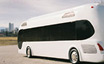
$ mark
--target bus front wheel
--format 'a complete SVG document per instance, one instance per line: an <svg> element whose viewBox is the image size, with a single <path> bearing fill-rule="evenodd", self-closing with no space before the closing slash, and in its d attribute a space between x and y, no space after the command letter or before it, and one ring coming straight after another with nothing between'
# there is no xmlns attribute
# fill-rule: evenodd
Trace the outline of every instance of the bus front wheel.
<svg viewBox="0 0 104 64"><path fill-rule="evenodd" d="M79 59L79 54L77 50L78 49L73 48L75 49L71 49L69 53L70 60L72 64L78 64L80 62Z"/></svg>
<svg viewBox="0 0 104 64"><path fill-rule="evenodd" d="M26 55L29 59L30 58L32 57L31 48L28 46L26 50Z"/></svg>

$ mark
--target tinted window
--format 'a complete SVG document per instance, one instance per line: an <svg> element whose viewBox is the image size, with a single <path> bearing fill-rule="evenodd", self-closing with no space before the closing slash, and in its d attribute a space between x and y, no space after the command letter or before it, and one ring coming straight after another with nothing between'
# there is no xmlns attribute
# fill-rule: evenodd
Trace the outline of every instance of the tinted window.
<svg viewBox="0 0 104 64"><path fill-rule="evenodd" d="M81 20L77 21L71 22L66 23L53 25L41 27L28 29L24 30L20 30L18 35L18 39L20 46L21 44L21 42L26 41L49 41L64 40L81 40L86 39L90 37L94 34L94 30L93 27L89 21L85 20Z"/></svg>
<svg viewBox="0 0 104 64"><path fill-rule="evenodd" d="M85 20L81 20L83 21L77 21L76 23L76 27L75 31L76 29L77 39L75 40L81 40L86 39L90 37L94 34L94 29L90 22Z"/></svg>
<svg viewBox="0 0 104 64"><path fill-rule="evenodd" d="M36 28L28 29L24 30L20 30L19 35L19 40L24 41L47 41L60 40L74 40L76 38L75 31L75 22L71 22L69 23L61 24L48 26Z"/></svg>

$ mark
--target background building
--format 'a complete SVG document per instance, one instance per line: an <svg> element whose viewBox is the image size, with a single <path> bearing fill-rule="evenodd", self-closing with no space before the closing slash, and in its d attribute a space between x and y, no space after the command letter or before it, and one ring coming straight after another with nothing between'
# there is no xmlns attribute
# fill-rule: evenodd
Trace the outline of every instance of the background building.
<svg viewBox="0 0 104 64"><path fill-rule="evenodd" d="M14 30L14 24L13 23L9 23L9 32L13 32Z"/></svg>
<svg viewBox="0 0 104 64"><path fill-rule="evenodd" d="M8 25L10 26L6 27L0 27L0 37L17 37L18 33L18 29L19 31L18 27L14 27L14 23L9 23Z"/></svg>

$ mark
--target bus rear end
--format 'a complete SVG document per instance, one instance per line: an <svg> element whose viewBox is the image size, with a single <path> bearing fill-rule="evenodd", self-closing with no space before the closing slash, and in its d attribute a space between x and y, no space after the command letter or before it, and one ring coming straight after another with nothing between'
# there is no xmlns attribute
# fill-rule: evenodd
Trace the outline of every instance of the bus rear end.
<svg viewBox="0 0 104 64"><path fill-rule="evenodd" d="M96 43L98 52L98 58L97 58L100 62L104 62L104 3L99 4L96 8L98 21L97 22L97 28L95 28L96 30L96 35L97 45Z"/></svg>
<svg viewBox="0 0 104 64"><path fill-rule="evenodd" d="M82 50L84 54L82 54L82 61L95 62L104 62L104 7L103 3L98 4L98 3L95 5L91 5L91 9L86 10L92 13L88 13L89 15L88 19L89 19L92 24L93 28L94 28L94 32L93 36L88 39L87 38L84 42L86 43L82 43L81 48L82 46Z"/></svg>

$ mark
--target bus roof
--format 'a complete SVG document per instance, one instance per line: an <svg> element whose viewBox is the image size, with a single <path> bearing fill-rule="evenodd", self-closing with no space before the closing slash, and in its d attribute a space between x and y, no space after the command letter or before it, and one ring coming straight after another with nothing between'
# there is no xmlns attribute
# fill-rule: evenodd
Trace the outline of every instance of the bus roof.
<svg viewBox="0 0 104 64"><path fill-rule="evenodd" d="M36 17L31 18L26 21L25 21L21 24L19 29L26 29L30 28L43 26L56 24L61 23L70 22L74 20L87 19L83 16L88 13L85 11L87 10L88 12L91 8L91 6L95 6L94 7L100 4L98 3L91 3L89 4L88 4L80 6L74 8L68 9L61 11L56 12L44 15L43 15Z"/></svg>

